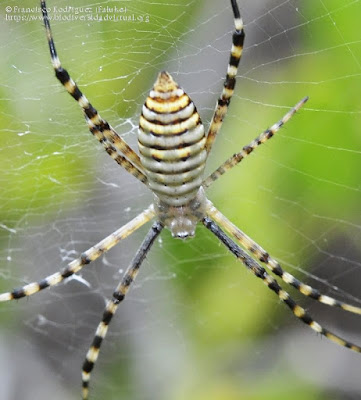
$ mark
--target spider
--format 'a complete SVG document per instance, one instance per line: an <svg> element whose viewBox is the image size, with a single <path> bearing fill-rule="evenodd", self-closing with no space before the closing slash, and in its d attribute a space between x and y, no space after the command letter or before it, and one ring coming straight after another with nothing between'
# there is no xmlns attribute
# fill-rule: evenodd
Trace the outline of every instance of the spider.
<svg viewBox="0 0 361 400"><path fill-rule="evenodd" d="M88 399L90 377L112 318L136 277L142 263L154 242L164 228L169 229L173 237L183 239L194 237L196 225L201 223L214 234L228 250L287 305L295 316L316 332L336 343L360 353L361 347L347 341L321 326L306 310L296 303L277 281L260 263L272 273L304 295L325 304L361 315L361 308L345 303L323 294L283 270L280 265L271 255L224 216L205 195L205 190L222 175L238 164L258 147L272 137L307 101L308 96L301 100L276 123L227 160L209 176L204 179L203 174L206 162L226 114L234 91L238 66L241 58L245 35L243 23L236 0L230 0L233 13L235 27L232 38L232 48L222 92L217 102L207 135L194 103L166 71L160 72L152 89L143 106L139 124L138 138L139 156L99 114L62 66L56 52L45 1L40 2L53 67L57 78L82 109L90 131L103 146L106 152L122 167L152 191L155 202L129 222L83 253L62 270L39 281L0 295L0 301L8 301L32 295L44 289L58 284L95 260L149 221L155 220L107 304L82 367L82 400Z"/></svg>

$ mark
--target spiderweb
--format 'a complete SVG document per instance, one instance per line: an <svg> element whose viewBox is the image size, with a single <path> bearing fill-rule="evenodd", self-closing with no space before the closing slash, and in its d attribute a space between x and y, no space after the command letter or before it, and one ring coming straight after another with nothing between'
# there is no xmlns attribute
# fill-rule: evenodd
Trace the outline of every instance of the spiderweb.
<svg viewBox="0 0 361 400"><path fill-rule="evenodd" d="M246 28L246 42L235 95L207 168L209 172L277 120L302 97L310 95L310 102L269 142L213 185L207 194L219 209L280 261L285 269L328 294L360 306L361 258L360 182L361 160L361 100L361 36L359 28L360 0L258 1L239 1ZM265 399L360 398L361 388L357 374L361 361L358 355L329 343L298 322L270 291L243 268L200 226L195 239L184 243L174 240L164 231L144 263L140 275L112 323L93 376L91 396L96 399ZM77 105L54 78L37 3L10 1L1 3L0 165L0 290L5 291L42 278L60 269L95 243L142 211L152 200L152 195L111 160L87 130ZM207 127L222 85L229 54L233 24L229 1L122 1L89 2L59 1L49 5L55 42L62 62L97 109L135 149L139 110L159 70L167 69L193 99ZM148 229L144 227L73 279L20 302L0 304L0 399L79 399L80 368L105 304ZM290 291L322 324L360 345L361 318L316 304Z"/></svg>

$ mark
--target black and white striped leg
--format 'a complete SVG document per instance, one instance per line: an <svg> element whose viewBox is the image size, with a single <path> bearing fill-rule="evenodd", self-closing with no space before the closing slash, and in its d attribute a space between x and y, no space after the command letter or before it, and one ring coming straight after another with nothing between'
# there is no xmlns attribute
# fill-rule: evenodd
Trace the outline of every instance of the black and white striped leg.
<svg viewBox="0 0 361 400"><path fill-rule="evenodd" d="M361 354L361 347L345 340L332 332L322 327L319 323L315 321L307 311L296 303L286 291L285 292L275 279L267 273L265 269L261 266L246 253L232 240L228 237L214 221L208 217L203 218L203 224L231 251L256 277L261 279L279 298L283 302L289 307L295 316L316 332L324 336L333 342L339 345L350 349Z"/></svg>
<svg viewBox="0 0 361 400"><path fill-rule="evenodd" d="M243 27L243 23L236 0L231 0L231 3L234 16L235 30L232 37L232 47L225 80L222 92L220 97L218 100L209 130L208 130L206 146L207 153L209 154L216 137L220 129L224 118L228 109L232 95L233 95L236 82L236 78L238 67L242 54L245 35Z"/></svg>
<svg viewBox="0 0 361 400"><path fill-rule="evenodd" d="M286 114L276 123L268 129L263 132L250 143L244 147L240 152L235 154L227 160L219 167L209 176L208 176L201 185L205 188L209 187L212 183L225 173L237 165L246 157L250 154L259 146L274 136L275 133L280 130L281 127L290 120L293 115L305 104L309 97L305 97L300 101Z"/></svg>
<svg viewBox="0 0 361 400"><path fill-rule="evenodd" d="M330 306L340 308L346 311L356 314L361 314L361 308L353 305L348 304L321 293L316 289L302 282L289 273L283 270L280 264L267 253L263 248L225 217L220 211L216 209L210 201L208 201L206 211L207 215L215 221L231 235L239 243L248 251L254 255L260 262L264 263L269 270L279 277L286 283L292 286L304 295L318 301L319 302Z"/></svg>
<svg viewBox="0 0 361 400"><path fill-rule="evenodd" d="M34 282L12 291L0 294L0 302L18 299L32 295L44 289L58 284L65 279L78 272L84 267L96 259L116 245L119 241L124 239L130 235L136 230L153 218L155 214L153 205L152 205L132 220L83 253L80 257L74 260L66 267L61 271L53 274L38 282Z"/></svg>
<svg viewBox="0 0 361 400"><path fill-rule="evenodd" d="M113 298L109 300L103 314L102 320L98 326L92 344L88 351L83 365L82 374L82 399L84 400L88 399L89 391L89 383L92 371L99 354L101 344L107 333L108 327L120 303L124 300L125 296L128 291L130 286L137 276L140 267L151 247L163 228L162 224L159 222L155 222L142 243L130 265L127 269L120 283L117 287L113 294Z"/></svg>
<svg viewBox="0 0 361 400"><path fill-rule="evenodd" d="M48 16L45 1L40 1L41 7L51 57L51 61L57 78L72 97L76 100L83 111L89 128L92 133L104 147L107 152L116 162L127 170L127 171L145 184L147 180L143 172L139 156L118 134L109 124L106 120L102 119L97 111L88 100L84 94L80 90L76 83L72 79L67 71L62 66L59 58L57 54ZM117 152L117 150L125 156L120 156Z"/></svg>

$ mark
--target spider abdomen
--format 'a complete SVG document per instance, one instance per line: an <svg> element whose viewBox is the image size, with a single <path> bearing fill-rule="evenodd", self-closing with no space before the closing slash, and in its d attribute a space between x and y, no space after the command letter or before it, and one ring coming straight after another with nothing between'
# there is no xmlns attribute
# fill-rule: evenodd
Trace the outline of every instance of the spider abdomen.
<svg viewBox="0 0 361 400"><path fill-rule="evenodd" d="M148 179L150 189L166 204L177 207L185 205L195 198L201 185L203 172L207 155L205 147L206 139L203 124L194 104L187 94L179 87L168 73L163 70L159 75L143 107L139 125L138 140L141 161Z"/></svg>

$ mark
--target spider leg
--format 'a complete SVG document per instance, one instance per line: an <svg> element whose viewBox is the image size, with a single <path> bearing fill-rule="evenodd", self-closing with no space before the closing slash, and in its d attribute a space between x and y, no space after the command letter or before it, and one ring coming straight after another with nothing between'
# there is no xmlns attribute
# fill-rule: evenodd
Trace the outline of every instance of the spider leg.
<svg viewBox="0 0 361 400"><path fill-rule="evenodd" d="M324 336L333 342L339 345L350 349L361 354L361 347L345 340L339 336L328 330L315 321L307 311L296 303L287 292L283 290L276 280L266 272L267 271L242 250L236 243L231 240L211 218L205 217L203 220L203 224L231 251L256 277L261 279L267 286L270 289L278 295L279 299L289 307L295 316L316 332Z"/></svg>
<svg viewBox="0 0 361 400"><path fill-rule="evenodd" d="M245 35L243 27L243 23L236 0L231 0L234 17L235 29L232 39L232 47L225 80L223 90L217 103L208 132L206 144L207 153L209 154L216 137L221 127L224 118L227 112L236 82L236 77L239 63L241 58Z"/></svg>
<svg viewBox="0 0 361 400"><path fill-rule="evenodd" d="M106 140L103 134L103 131L94 125L88 117L85 117L88 123L89 129L93 135L97 138L100 143L102 143L105 150L110 156L112 158L122 167L128 172L143 183L146 184L147 182L147 178L143 172L142 172L124 157L118 153L114 147Z"/></svg>
<svg viewBox="0 0 361 400"><path fill-rule="evenodd" d="M255 256L259 261L264 263L269 270L279 277L286 283L292 286L304 295L318 301L319 302L330 306L340 308L346 311L356 314L361 314L361 308L342 302L331 297L320 293L319 290L315 289L299 280L289 273L284 271L278 262L269 255L264 249L226 218L219 210L215 208L211 202L207 202L206 214L215 221L233 237L247 250Z"/></svg>
<svg viewBox="0 0 361 400"><path fill-rule="evenodd" d="M62 84L71 96L76 100L83 111L89 128L92 133L104 147L107 152L116 162L127 170L131 174L144 183L146 183L147 179L144 174L142 165L139 157L134 151L118 134L109 124L108 122L101 118L97 111L83 94L64 68L62 67L56 51L46 7L46 3L44 0L40 2L49 46L52 64L57 78ZM125 157L118 154L117 150L122 153Z"/></svg>
<svg viewBox="0 0 361 400"><path fill-rule="evenodd" d="M135 279L139 271L140 266L145 258L151 247L163 228L162 224L159 222L155 222L142 243L130 265L126 271L120 283L117 287L113 294L113 298L107 302L103 315L102 320L97 327L95 335L91 345L88 351L83 365L82 374L82 399L84 400L88 399L90 377L99 353L101 344L107 333L108 327L120 303L124 300L125 296L128 291L131 284Z"/></svg>
<svg viewBox="0 0 361 400"><path fill-rule="evenodd" d="M69 263L62 271L53 274L38 282L34 282L12 291L0 294L0 302L12 300L32 295L48 287L54 286L75 273L79 272L83 267L96 259L116 245L120 240L124 239L130 235L136 230L153 218L155 214L153 204L129 222L86 251L78 258Z"/></svg>
<svg viewBox="0 0 361 400"><path fill-rule="evenodd" d="M288 113L283 116L281 120L274 124L271 128L267 129L263 132L250 143L244 147L240 152L235 154L227 160L219 167L209 176L208 176L201 185L205 188L209 187L210 185L222 175L237 165L247 156L254 150L259 146L264 143L272 137L285 123L289 121L294 114L307 102L308 98L309 97L305 97L292 108Z"/></svg>

